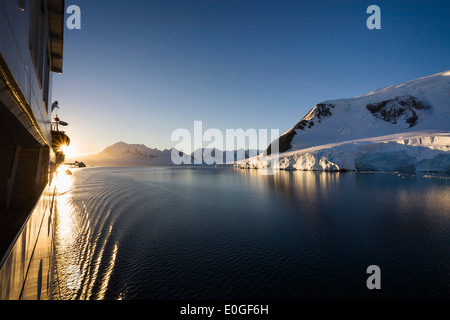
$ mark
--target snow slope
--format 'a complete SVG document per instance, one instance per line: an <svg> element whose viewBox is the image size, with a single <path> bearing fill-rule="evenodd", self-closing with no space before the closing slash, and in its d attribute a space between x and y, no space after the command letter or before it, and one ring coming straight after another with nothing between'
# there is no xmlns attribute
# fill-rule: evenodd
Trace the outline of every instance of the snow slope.
<svg viewBox="0 0 450 320"><path fill-rule="evenodd" d="M377 90L362 96L350 99L329 100L315 106L297 125L277 139L280 147L279 159L275 160L274 166L281 169L316 170L407 171L425 171L450 172L450 70L438 74ZM253 158L235 165L240 168L260 168L268 166L267 159ZM272 154L272 144L265 153Z"/></svg>

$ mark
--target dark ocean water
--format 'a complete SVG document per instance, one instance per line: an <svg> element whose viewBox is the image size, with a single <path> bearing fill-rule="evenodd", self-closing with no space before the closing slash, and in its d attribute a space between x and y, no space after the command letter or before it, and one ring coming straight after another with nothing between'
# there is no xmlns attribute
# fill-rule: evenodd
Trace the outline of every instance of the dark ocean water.
<svg viewBox="0 0 450 320"><path fill-rule="evenodd" d="M227 169L155 167L151 168L89 168L75 171L73 176L60 176L57 231L57 271L55 277L55 299L161 299L168 300L189 299L373 299L450 298L450 178L377 173L350 173L280 172L274 176L263 176L257 171ZM367 267L375 264L381 268L381 290L367 290Z"/></svg>

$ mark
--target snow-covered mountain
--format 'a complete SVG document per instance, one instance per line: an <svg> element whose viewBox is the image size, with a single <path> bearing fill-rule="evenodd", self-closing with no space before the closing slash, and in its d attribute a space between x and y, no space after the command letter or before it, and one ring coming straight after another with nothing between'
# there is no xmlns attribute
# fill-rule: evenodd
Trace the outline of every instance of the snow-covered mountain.
<svg viewBox="0 0 450 320"><path fill-rule="evenodd" d="M172 161L172 149L163 151L156 149L149 148L142 144L128 144L124 142L119 142L106 148L99 153L90 155L79 156L75 159L68 159L67 162L78 161L82 161L88 165L101 166L170 166L174 165ZM244 155L244 159L249 158L249 154L254 154L256 153L251 153L247 150L238 150L233 152L234 159L243 160L237 156ZM214 149L207 149L203 148L201 153L213 156L220 150ZM187 156L187 157L191 159L191 163L195 165L198 161L196 156L200 153L195 152ZM227 152L223 152L223 162L226 162ZM201 165L207 165L203 160Z"/></svg>
<svg viewBox="0 0 450 320"><path fill-rule="evenodd" d="M153 149L141 144L130 144L123 142L119 142L106 148L102 151L100 153L80 156L79 156L72 160L82 161L88 165L101 166L132 166L171 165L171 150L163 150ZM66 161L71 162L72 158Z"/></svg>
<svg viewBox="0 0 450 320"><path fill-rule="evenodd" d="M275 166L284 169L311 170L359 170L382 171L429 171L450 172L450 70L441 73L377 90L356 98L333 100L326 101L317 105L298 123L291 129L278 138L280 157ZM267 166L269 162L254 158L236 165L241 168L259 168ZM272 151L272 144L264 153L270 155Z"/></svg>

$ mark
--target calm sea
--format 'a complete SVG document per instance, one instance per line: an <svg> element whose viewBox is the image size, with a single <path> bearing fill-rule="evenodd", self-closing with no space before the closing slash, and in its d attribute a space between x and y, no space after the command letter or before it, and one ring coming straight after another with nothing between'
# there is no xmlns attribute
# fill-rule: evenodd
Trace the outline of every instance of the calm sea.
<svg viewBox="0 0 450 320"><path fill-rule="evenodd" d="M273 176L262 176L259 171L224 168L197 168L152 167L148 168L90 168L75 170L72 176L60 175L57 220L56 265L54 299L141 299L187 300L204 299L375 299L379 298L412 299L450 298L450 178L430 176L376 173L331 173L282 171ZM367 267L377 264L381 271L381 290L369 290L366 285Z"/></svg>

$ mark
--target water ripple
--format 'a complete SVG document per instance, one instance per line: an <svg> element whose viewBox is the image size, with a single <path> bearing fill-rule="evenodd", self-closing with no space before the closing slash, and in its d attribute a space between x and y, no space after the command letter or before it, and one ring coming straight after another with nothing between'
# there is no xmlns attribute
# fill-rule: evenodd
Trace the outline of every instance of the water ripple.
<svg viewBox="0 0 450 320"><path fill-rule="evenodd" d="M378 297L393 298L450 298L450 227L449 180L412 176L408 180L394 175L342 174L297 172L281 173L276 177L266 177L243 171L154 168L100 168L76 171L58 197L57 262L61 291L63 299L234 299L371 298L371 293L365 287L367 265L379 264L383 272L383 284L389 284ZM82 287L73 290L65 285L71 275L67 273L71 266L79 266Z"/></svg>

